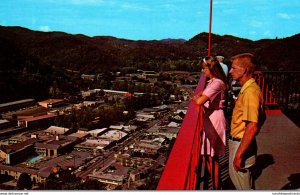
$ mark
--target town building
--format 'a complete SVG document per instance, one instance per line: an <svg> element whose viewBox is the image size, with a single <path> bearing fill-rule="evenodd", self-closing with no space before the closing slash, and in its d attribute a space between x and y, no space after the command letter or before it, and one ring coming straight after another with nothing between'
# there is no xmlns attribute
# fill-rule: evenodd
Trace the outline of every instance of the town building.
<svg viewBox="0 0 300 195"><path fill-rule="evenodd" d="M37 139L33 138L27 140L22 142L9 145L1 149L0 150L0 157L3 159L5 159L5 163L8 164L16 164L24 161L29 157L34 155L35 153L34 146L38 141Z"/></svg>
<svg viewBox="0 0 300 195"><path fill-rule="evenodd" d="M47 134L56 135L64 135L68 134L70 130L69 128L55 126L51 126L45 130L43 131Z"/></svg>
<svg viewBox="0 0 300 195"><path fill-rule="evenodd" d="M52 172L52 170L48 171L42 170L37 170L24 167L19 167L6 165L0 164L0 173L4 175L9 175L13 177L14 177L15 181L16 179L17 181L22 173L27 173L30 177L33 183L44 183L47 177L48 178Z"/></svg>
<svg viewBox="0 0 300 195"><path fill-rule="evenodd" d="M39 105L45 108L52 108L59 107L63 105L64 105L65 101L62 99L47 99L49 100L45 100L37 103L39 104Z"/></svg>
<svg viewBox="0 0 300 195"><path fill-rule="evenodd" d="M129 167L125 167L118 163L114 163L109 166L109 167L102 171L96 171L91 174L88 175L90 179L95 179L102 183L109 184L117 186L122 185L127 177L129 171Z"/></svg>
<svg viewBox="0 0 300 195"><path fill-rule="evenodd" d="M98 137L100 138L109 140L114 141L118 141L125 138L128 134L119 130L110 130L106 132L100 136Z"/></svg>
<svg viewBox="0 0 300 195"><path fill-rule="evenodd" d="M23 99L25 100L21 100L10 102L0 104L0 113L4 113L4 112L17 110L23 108L32 106L36 105L36 101L33 99Z"/></svg>
<svg viewBox="0 0 300 195"><path fill-rule="evenodd" d="M139 150L142 153L152 154L156 154L157 152L160 148L161 147L155 144L145 143L137 143L134 147L135 150Z"/></svg>
<svg viewBox="0 0 300 195"><path fill-rule="evenodd" d="M89 80L93 81L98 77L95 75L82 74L81 77L83 80Z"/></svg>
<svg viewBox="0 0 300 195"><path fill-rule="evenodd" d="M108 128L104 128L100 129L96 129L88 131L88 132L91 136L96 137L100 135L106 131L107 131Z"/></svg>
<svg viewBox="0 0 300 195"><path fill-rule="evenodd" d="M150 158L133 157L128 154L117 154L115 155L116 161L116 163L120 163L122 166L129 167L150 167L156 164L156 161Z"/></svg>
<svg viewBox="0 0 300 195"><path fill-rule="evenodd" d="M8 128L6 127L10 127L11 123L9 120L5 119L0 119L0 130L3 129Z"/></svg>
<svg viewBox="0 0 300 195"><path fill-rule="evenodd" d="M110 124L109 129L120 130L127 132L135 131L137 128L137 126L133 125L127 125L129 126L121 125L111 125Z"/></svg>
<svg viewBox="0 0 300 195"><path fill-rule="evenodd" d="M76 145L74 149L74 150L78 151L82 151L91 152L95 153L96 151L104 149L114 142L113 140L104 139L98 138L91 138L81 143Z"/></svg>
<svg viewBox="0 0 300 195"><path fill-rule="evenodd" d="M150 135L154 135L161 136L165 137L169 139L176 138L178 133L180 129L179 127L165 127L153 126L153 127L148 129L147 132Z"/></svg>
<svg viewBox="0 0 300 195"><path fill-rule="evenodd" d="M32 127L43 126L47 126L53 124L54 120L57 115L56 113L49 113L49 114L38 116L19 116L17 120L18 120L18 126L21 127Z"/></svg>
<svg viewBox="0 0 300 195"><path fill-rule="evenodd" d="M41 143L36 143L35 146L35 151L42 157L56 157L59 155L64 154L73 150L75 145L78 144L79 139L75 137L71 136L57 135L55 136L53 136L48 140Z"/></svg>

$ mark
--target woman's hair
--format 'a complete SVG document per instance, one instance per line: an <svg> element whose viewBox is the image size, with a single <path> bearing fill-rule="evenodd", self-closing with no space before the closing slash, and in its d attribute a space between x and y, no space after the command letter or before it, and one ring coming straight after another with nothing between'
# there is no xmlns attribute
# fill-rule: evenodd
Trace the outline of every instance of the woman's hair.
<svg viewBox="0 0 300 195"><path fill-rule="evenodd" d="M223 81L226 86L227 80L226 82L227 78L226 75L223 70L217 58L210 56L204 57L201 63L202 68L203 68L207 67L210 71L211 74L215 77Z"/></svg>

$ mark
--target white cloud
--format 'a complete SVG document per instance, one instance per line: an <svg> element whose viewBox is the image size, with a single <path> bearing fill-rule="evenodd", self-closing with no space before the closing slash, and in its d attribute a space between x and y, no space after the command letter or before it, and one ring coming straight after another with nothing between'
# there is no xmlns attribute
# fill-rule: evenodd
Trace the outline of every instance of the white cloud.
<svg viewBox="0 0 300 195"><path fill-rule="evenodd" d="M262 27L263 26L263 22L255 20L254 20L250 22L250 26L255 28Z"/></svg>
<svg viewBox="0 0 300 195"><path fill-rule="evenodd" d="M183 7L179 6L181 5L180 3L178 4L170 2L164 2L164 1L154 6L157 10L165 12L171 12L171 11L173 12L177 10L179 10Z"/></svg>
<svg viewBox="0 0 300 195"><path fill-rule="evenodd" d="M196 13L197 15L201 15L206 14L205 12L201 11L197 11Z"/></svg>
<svg viewBox="0 0 300 195"><path fill-rule="evenodd" d="M50 31L50 27L48 26L40 26L39 29L41 31L47 32Z"/></svg>
<svg viewBox="0 0 300 195"><path fill-rule="evenodd" d="M70 0L70 3L75 4L81 4L79 5L84 4L89 4L87 5L91 4L95 5L104 3L104 1L102 0Z"/></svg>
<svg viewBox="0 0 300 195"><path fill-rule="evenodd" d="M214 2L213 0L213 5L229 5L233 2L230 1L227 1L215 0Z"/></svg>
<svg viewBox="0 0 300 195"><path fill-rule="evenodd" d="M226 14L231 14L236 12L236 9L229 8L227 9L223 9L222 12Z"/></svg>
<svg viewBox="0 0 300 195"><path fill-rule="evenodd" d="M273 34L268 30L264 32L263 35L267 36L271 36Z"/></svg>
<svg viewBox="0 0 300 195"><path fill-rule="evenodd" d="M283 19L291 19L292 17L293 16L286 13L278 13L277 16Z"/></svg>
<svg viewBox="0 0 300 195"><path fill-rule="evenodd" d="M95 6L96 5L100 5L104 4L104 0L66 0L62 1L52 0L47 0L48 2L58 4L67 4L82 5L91 5Z"/></svg>
<svg viewBox="0 0 300 195"><path fill-rule="evenodd" d="M138 11L150 11L152 10L148 7L144 5L146 4L132 2L128 2L121 0L69 0L61 1L51 0L47 0L53 3L58 3L75 5L80 6L100 6L112 8L112 9L118 7L125 10Z"/></svg>
<svg viewBox="0 0 300 195"><path fill-rule="evenodd" d="M138 4L130 3L125 3L121 5L121 8L128 10L139 11L151 11L151 9L149 9L149 8Z"/></svg>
<svg viewBox="0 0 300 195"><path fill-rule="evenodd" d="M159 6L161 7L168 8L172 8L177 7L173 4L168 3L164 3Z"/></svg>

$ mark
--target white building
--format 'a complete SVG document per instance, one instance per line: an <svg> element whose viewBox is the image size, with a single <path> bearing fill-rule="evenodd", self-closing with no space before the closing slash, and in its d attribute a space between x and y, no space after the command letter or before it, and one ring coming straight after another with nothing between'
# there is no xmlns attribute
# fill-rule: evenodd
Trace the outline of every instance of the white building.
<svg viewBox="0 0 300 195"><path fill-rule="evenodd" d="M52 135L63 135L67 133L70 129L68 128L55 126L51 126L47 129L43 131Z"/></svg>
<svg viewBox="0 0 300 195"><path fill-rule="evenodd" d="M127 137L127 133L123 132L119 130L110 130L106 132L100 136L99 137L103 139L114 140L112 141L117 141L125 137L126 135Z"/></svg>
<svg viewBox="0 0 300 195"><path fill-rule="evenodd" d="M95 129L87 132L89 133L89 134L95 137L100 135L102 133L107 130L107 128L104 128L100 129Z"/></svg>

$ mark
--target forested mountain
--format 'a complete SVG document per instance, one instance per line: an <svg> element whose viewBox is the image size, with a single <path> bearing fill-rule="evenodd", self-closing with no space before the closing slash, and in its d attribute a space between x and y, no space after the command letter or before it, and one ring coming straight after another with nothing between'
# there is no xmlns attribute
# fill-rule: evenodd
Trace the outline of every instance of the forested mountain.
<svg viewBox="0 0 300 195"><path fill-rule="evenodd" d="M202 32L189 40L175 39L152 40L148 41L142 40L137 41L121 39L115 37L103 36L89 37L81 34L73 35L62 32L41 32L19 27L8 27L0 26L0 103L26 98L33 98L40 100L49 97L49 91L55 89L59 89L61 93L75 94L86 86L80 78L80 74L99 74L104 73L104 77L99 81L102 85L100 87L108 87L111 80L109 72L121 71L125 72L137 70L137 69L161 71L175 70L194 71L199 71L198 62L200 58L207 55L207 46L208 34ZM230 57L241 52L250 52L256 55L260 63L258 67L259 70L284 70L299 71L300 67L297 60L300 55L300 33L294 36L281 39L270 39L255 41L240 38L227 35L223 36L216 35L212 35L212 55L221 55L225 56L225 63L230 65ZM97 83L94 85L99 87Z"/></svg>
<svg viewBox="0 0 300 195"><path fill-rule="evenodd" d="M0 70L22 70L26 67L28 69L37 69L41 66L57 67L79 71L82 73L97 73L118 70L122 67L127 67L131 66L143 69L154 69L158 71L166 69L184 69L199 58L207 55L207 33L201 33L187 41L179 39L177 40L171 39L144 41L136 41L104 36L89 37L84 35L73 35L60 32L44 32L34 31L19 27L6 27L0 26ZM282 39L266 40L253 41L227 35L223 36L215 35L212 36L212 55L220 54L224 55L228 61L232 55L242 52L250 52L256 55L261 65L260 68L270 70L300 70L300 66L297 65L297 57L300 56L300 34L294 36ZM169 66L174 62L174 66Z"/></svg>

